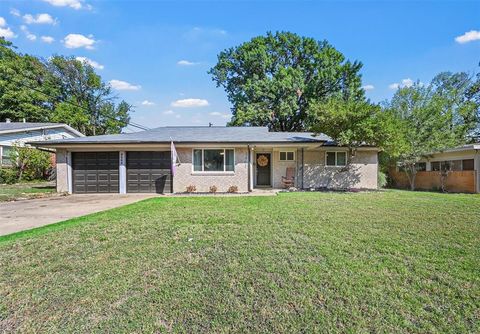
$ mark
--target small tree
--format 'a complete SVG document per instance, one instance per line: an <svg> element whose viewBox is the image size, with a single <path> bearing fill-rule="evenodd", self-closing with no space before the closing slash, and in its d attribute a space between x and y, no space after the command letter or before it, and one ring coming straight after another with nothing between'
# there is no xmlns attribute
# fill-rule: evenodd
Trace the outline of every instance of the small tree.
<svg viewBox="0 0 480 334"><path fill-rule="evenodd" d="M50 153L42 151L33 148L15 145L11 151L9 157L14 167L17 171L18 181L21 181L25 179L29 180L43 178L46 176L47 172L51 165Z"/></svg>

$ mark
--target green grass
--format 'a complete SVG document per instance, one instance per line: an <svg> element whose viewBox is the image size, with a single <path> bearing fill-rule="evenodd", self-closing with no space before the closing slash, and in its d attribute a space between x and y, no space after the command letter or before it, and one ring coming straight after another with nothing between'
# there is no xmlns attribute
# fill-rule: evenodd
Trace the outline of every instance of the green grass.
<svg viewBox="0 0 480 334"><path fill-rule="evenodd" d="M0 239L0 332L64 332L133 333L176 332L200 333L225 332L286 333L303 332L472 333L480 331L480 196L389 191L368 193L293 193L270 197L208 197L158 198Z"/></svg>
<svg viewBox="0 0 480 334"><path fill-rule="evenodd" d="M27 198L36 197L55 192L55 186L50 182L30 182L26 183L13 184L11 185L0 184L0 202L13 200L21 198Z"/></svg>

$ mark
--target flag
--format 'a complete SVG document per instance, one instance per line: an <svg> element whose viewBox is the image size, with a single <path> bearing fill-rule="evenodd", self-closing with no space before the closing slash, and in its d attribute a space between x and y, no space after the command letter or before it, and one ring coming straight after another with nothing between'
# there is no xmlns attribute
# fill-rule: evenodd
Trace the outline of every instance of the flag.
<svg viewBox="0 0 480 334"><path fill-rule="evenodd" d="M171 172L173 177L175 175L176 165L178 158L177 152L174 144L172 140L171 143Z"/></svg>

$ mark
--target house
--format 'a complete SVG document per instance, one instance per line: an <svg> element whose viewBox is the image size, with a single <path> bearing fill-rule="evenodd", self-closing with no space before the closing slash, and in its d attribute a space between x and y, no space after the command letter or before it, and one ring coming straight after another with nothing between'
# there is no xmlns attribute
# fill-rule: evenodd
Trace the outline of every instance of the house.
<svg viewBox="0 0 480 334"><path fill-rule="evenodd" d="M33 144L46 148L54 148L57 153L57 188L58 192L81 193L110 192L119 193L151 192L164 193L183 193L190 186L195 187L197 192L208 192L213 185L220 192L226 192L232 186L239 192L247 192L257 188L283 188L282 180L288 168L295 170L294 187L307 189L316 188L347 189L352 188L377 189L378 149L374 147L360 147L353 156L346 148L338 146L327 136L300 132L269 132L267 127L161 127L150 130L134 133L51 140ZM171 158L172 145L178 155L178 159L172 169Z"/></svg>
<svg viewBox="0 0 480 334"><path fill-rule="evenodd" d="M417 171L415 179L415 188L421 190L443 190L451 192L480 193L480 143L476 143L445 150L441 152L435 152L428 155L419 161L416 166ZM397 170L389 172L395 186L399 188L408 188L409 184L408 179L404 172Z"/></svg>
<svg viewBox="0 0 480 334"><path fill-rule="evenodd" d="M0 122L0 165L10 165L9 153L13 145L24 146L26 142L43 141L53 139L63 139L68 138L83 137L84 135L76 130L65 124L53 123L42 123L20 122L11 122L7 118L6 122Z"/></svg>

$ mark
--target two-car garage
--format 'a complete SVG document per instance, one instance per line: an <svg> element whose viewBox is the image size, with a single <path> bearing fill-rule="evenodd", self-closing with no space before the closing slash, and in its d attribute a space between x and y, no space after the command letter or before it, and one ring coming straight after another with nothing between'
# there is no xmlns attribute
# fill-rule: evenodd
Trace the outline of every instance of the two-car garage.
<svg viewBox="0 0 480 334"><path fill-rule="evenodd" d="M120 160L120 152L72 152L72 191L75 193L116 193L120 192L120 182L126 182L126 193L168 193L172 192L172 177L170 167L170 151L132 151L126 152L126 181L120 179L122 163Z"/></svg>

